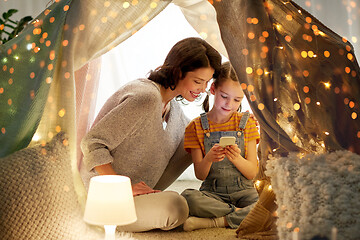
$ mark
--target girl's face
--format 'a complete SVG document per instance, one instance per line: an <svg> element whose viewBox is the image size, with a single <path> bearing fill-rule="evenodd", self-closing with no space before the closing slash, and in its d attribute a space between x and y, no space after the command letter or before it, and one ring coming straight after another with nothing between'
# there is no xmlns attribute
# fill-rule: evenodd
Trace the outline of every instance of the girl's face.
<svg viewBox="0 0 360 240"><path fill-rule="evenodd" d="M177 91L178 95L180 95L186 99L186 100L191 102L195 100L200 94L200 93L205 92L208 83L212 78L214 73L214 69L211 67L207 67L205 68L200 68L190 72L187 72L186 76L178 82L178 84L175 89Z"/></svg>
<svg viewBox="0 0 360 240"><path fill-rule="evenodd" d="M224 116L228 116L238 110L242 101L244 94L239 82L238 81L234 81L230 79L227 79L222 83L216 89L214 84L211 85L210 92L215 95L214 96L214 102L213 109L219 114Z"/></svg>

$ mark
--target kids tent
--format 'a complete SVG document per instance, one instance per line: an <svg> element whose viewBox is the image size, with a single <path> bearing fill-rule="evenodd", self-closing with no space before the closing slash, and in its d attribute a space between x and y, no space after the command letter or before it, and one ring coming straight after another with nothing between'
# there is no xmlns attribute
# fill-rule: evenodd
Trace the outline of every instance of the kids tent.
<svg viewBox="0 0 360 240"><path fill-rule="evenodd" d="M86 132L94 111L94 103L99 71L99 57L128 38L164 9L170 1L103 1L57 0L38 16L15 38L0 46L1 73L0 78L0 126L1 186L2 190L0 215L3 239L10 239L15 236L35 236L40 239L49 236L78 239L79 235L96 234L81 221L81 212L86 195L77 170L79 155L79 141ZM206 30L209 42L222 53L229 58L235 69L251 107L261 126L260 162L257 180L260 197L259 204L237 231L242 238L257 239L276 238L278 230L281 238L286 239L289 233L297 229L296 221L290 226L275 226L272 213L277 209L274 191L270 189L270 178L266 174L266 162L272 156L280 158L294 152L300 159L308 154L314 153L326 155L334 151L350 152L353 168L347 168L349 176L358 175L358 156L360 152L359 89L359 68L354 52L353 46L292 1L273 0L205 1L172 1L181 7L185 16L198 32ZM52 196L42 194L53 188ZM270 171L271 177L276 180L278 174ZM38 229L39 221L48 227ZM60 200L54 201L53 196L61 196ZM46 202L41 205L36 203L40 199ZM52 215L58 215L57 220L53 221ZM351 211L351 219L357 216ZM264 215L263 222L257 221ZM359 226L356 220L352 225ZM198 18L205 14L207 18Z"/></svg>

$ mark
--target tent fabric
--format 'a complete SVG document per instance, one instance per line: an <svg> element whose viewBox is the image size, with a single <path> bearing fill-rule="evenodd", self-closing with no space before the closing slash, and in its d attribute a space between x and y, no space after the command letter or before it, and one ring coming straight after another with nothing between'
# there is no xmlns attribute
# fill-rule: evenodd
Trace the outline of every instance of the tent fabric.
<svg viewBox="0 0 360 240"><path fill-rule="evenodd" d="M229 58L236 71L250 105L261 126L260 161L260 170L256 179L268 182L269 178L264 173L269 155L278 156L285 156L289 153L293 152L303 155L310 153L324 153L339 150L347 150L360 154L360 122L358 116L360 109L359 105L360 99L360 70L354 54L354 50L351 44L328 28L307 12L292 1L266 0L257 0L245 1L214 1L215 8L223 42L229 54ZM265 238L260 232L246 232L250 216L259 214L254 208L239 227L238 232L238 237L249 239L278 239L274 232ZM275 218L268 218L266 223L253 222L252 229L262 229L263 225L271 226ZM270 202L271 198L264 197L264 192L260 191L260 198L265 198Z"/></svg>
<svg viewBox="0 0 360 240"><path fill-rule="evenodd" d="M186 19L190 24L199 34L203 38L223 55L223 56L228 57L226 49L222 41L219 28L216 17L216 12L212 5L208 1L204 0L173 0L172 3L176 5L180 8Z"/></svg>
<svg viewBox="0 0 360 240"><path fill-rule="evenodd" d="M0 142L2 146L0 156L3 156L27 146L31 142L37 142L41 139L46 141L50 139L61 130L73 132L70 138L75 136L75 122L78 118L75 114L75 88L77 84L84 87L82 81L90 75L78 75L75 81L75 72L92 60L100 56L129 37L143 26L170 3L166 1L135 1L127 6L123 1L85 1L57 0L46 9L16 38L0 46L3 73L1 77L2 84L1 103L1 129ZM30 63L27 68L18 67Z"/></svg>
<svg viewBox="0 0 360 240"><path fill-rule="evenodd" d="M63 1L58 4L54 4L41 14L38 19L33 21L19 36L0 46L0 52L2 67L1 81L2 85L0 98L1 124L0 146L1 144L0 156L5 156L28 145L37 129L39 120L42 118L47 97L53 77L56 73L58 55L61 43L61 34L57 34L60 29L49 27L56 24L63 26L65 22L65 16L62 9L71 1ZM55 19L50 23L50 18ZM51 11L51 15L47 14Z"/></svg>
<svg viewBox="0 0 360 240"><path fill-rule="evenodd" d="M351 43L341 37L325 26L314 17L292 1L269 0L265 1L226 1L214 2L221 34L224 44L228 50L230 60L235 68L251 107L260 124L262 132L261 159L264 165L269 154L294 152L324 152L344 149L360 153L360 140L359 136L360 122L357 116L360 110L359 103L360 98L359 87L360 72Z"/></svg>

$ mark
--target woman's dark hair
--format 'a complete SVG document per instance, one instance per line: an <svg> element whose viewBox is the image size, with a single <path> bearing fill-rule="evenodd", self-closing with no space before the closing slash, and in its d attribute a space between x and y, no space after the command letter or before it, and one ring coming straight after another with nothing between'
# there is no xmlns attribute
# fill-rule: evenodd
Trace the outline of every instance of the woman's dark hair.
<svg viewBox="0 0 360 240"><path fill-rule="evenodd" d="M176 43L172 48L165 59L164 64L153 71L150 72L149 79L160 84L167 89L168 88L174 90L176 87L179 81L185 77L187 73L203 67L212 67L215 71L212 77L217 77L219 70L221 66L221 55L209 44L204 40L200 38L192 37L181 40Z"/></svg>
<svg viewBox="0 0 360 240"><path fill-rule="evenodd" d="M221 65L221 67L219 73L217 77L214 77L214 79L213 83L215 88L219 87L221 84L229 79L230 79L233 81L238 82L238 79L235 71L231 65L230 62L226 62ZM203 104L203 108L205 112L208 112L209 110L209 96L207 95L204 100ZM240 108L241 110L241 105Z"/></svg>

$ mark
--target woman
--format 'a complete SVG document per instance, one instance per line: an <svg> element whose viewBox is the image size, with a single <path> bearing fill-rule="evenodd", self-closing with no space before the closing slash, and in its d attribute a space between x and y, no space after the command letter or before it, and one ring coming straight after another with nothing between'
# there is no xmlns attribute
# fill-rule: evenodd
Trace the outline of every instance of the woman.
<svg viewBox="0 0 360 240"><path fill-rule="evenodd" d="M107 100L96 119L91 129L83 139L81 143L86 169L84 179L86 186L90 176L96 175L117 174L129 176L132 182L133 193L138 220L133 224L122 227L121 230L134 232L145 231L157 228L165 230L172 229L182 224L188 218L188 207L185 199L177 193L160 191L170 185L186 168L191 162L190 158L183 149L184 130L189 121L185 116L175 98L180 97L193 102L206 88L209 81L216 76L221 65L221 55L205 41L199 38L186 38L175 44L168 54L162 66L151 72L148 79L138 79L127 84L121 88Z"/></svg>

